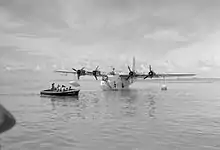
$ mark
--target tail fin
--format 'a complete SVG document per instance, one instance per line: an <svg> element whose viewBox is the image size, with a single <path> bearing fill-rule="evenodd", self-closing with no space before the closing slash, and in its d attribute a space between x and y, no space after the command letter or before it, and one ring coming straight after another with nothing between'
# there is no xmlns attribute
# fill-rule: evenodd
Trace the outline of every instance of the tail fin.
<svg viewBox="0 0 220 150"><path fill-rule="evenodd" d="M135 57L133 57L132 70L133 71L135 72L136 71L135 68L136 70L135 65Z"/></svg>

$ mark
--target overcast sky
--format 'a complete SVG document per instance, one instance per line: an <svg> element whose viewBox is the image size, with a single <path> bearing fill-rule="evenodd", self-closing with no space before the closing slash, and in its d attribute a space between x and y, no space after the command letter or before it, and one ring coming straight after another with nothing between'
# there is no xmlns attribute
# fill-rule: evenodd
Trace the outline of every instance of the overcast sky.
<svg viewBox="0 0 220 150"><path fill-rule="evenodd" d="M129 61L135 55L138 62L139 69L145 65L153 64L155 71L172 72L194 72L206 75L213 75L213 70L216 76L220 75L220 21L219 17L220 11L220 0L109 0L0 0L0 64L2 68L11 67L33 67L38 70L58 68L64 67L69 70L71 66L79 67L86 65L91 68L98 64L103 68L109 65L122 66Z"/></svg>

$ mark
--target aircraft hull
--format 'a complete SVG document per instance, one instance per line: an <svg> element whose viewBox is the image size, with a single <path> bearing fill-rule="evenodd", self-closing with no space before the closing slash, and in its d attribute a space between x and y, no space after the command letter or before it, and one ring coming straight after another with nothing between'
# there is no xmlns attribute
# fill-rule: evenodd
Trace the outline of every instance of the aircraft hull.
<svg viewBox="0 0 220 150"><path fill-rule="evenodd" d="M130 85L134 82L134 79L132 79L126 80L126 78L122 78L118 76L120 75L116 75L112 76L108 76L108 80L102 80L100 84L101 89L104 90L119 90L128 89Z"/></svg>

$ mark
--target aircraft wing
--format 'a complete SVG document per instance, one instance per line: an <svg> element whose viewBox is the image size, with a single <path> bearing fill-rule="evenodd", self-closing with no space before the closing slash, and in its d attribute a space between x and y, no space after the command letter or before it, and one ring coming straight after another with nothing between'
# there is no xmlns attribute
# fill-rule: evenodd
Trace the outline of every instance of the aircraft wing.
<svg viewBox="0 0 220 150"><path fill-rule="evenodd" d="M62 70L56 70L53 72L64 73L69 73L76 74L76 72L74 71Z"/></svg>
<svg viewBox="0 0 220 150"><path fill-rule="evenodd" d="M167 77L185 77L190 76L194 76L197 74L187 73L165 73L163 74L156 74L152 77L154 78ZM144 78L148 76L149 77L150 77L149 74L136 73L133 77L140 78ZM119 76L123 78L128 78L129 76L129 74L120 74Z"/></svg>
<svg viewBox="0 0 220 150"><path fill-rule="evenodd" d="M194 76L197 74L187 73L165 73L163 74L156 74L156 76L161 77L185 77L190 76Z"/></svg>
<svg viewBox="0 0 220 150"><path fill-rule="evenodd" d="M126 74L120 74L119 77L124 78L128 77L130 75Z"/></svg>
<svg viewBox="0 0 220 150"><path fill-rule="evenodd" d="M152 76L151 76L148 74L136 74L135 76L138 78L147 78L145 77L152 78L150 77L155 78L159 78L163 77L161 78L170 77L187 77L194 76L197 74L187 73L165 73L163 74L155 74Z"/></svg>
<svg viewBox="0 0 220 150"><path fill-rule="evenodd" d="M136 74L132 77L138 77L142 78L148 75L146 74ZM129 74L119 74L119 77L124 78L130 77L129 76Z"/></svg>
<svg viewBox="0 0 220 150"><path fill-rule="evenodd" d="M97 78L98 77L106 75L106 73L101 72L97 72L99 73L96 73ZM94 76L93 72L91 71L86 71L85 75Z"/></svg>
<svg viewBox="0 0 220 150"><path fill-rule="evenodd" d="M73 74L77 74L76 71L60 70L55 70L54 72L67 74L68 73ZM85 72L84 76L85 75L93 76L93 72L91 71L85 71ZM101 73L101 72L95 75L98 76L104 76L105 74L106 73Z"/></svg>

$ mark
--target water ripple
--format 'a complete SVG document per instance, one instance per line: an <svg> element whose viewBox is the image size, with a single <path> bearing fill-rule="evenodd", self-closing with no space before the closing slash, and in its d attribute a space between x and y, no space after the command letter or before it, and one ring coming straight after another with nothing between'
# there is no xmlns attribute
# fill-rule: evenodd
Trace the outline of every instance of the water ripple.
<svg viewBox="0 0 220 150"><path fill-rule="evenodd" d="M154 150L163 150L178 149L185 150L194 149L207 150L205 149L215 150L220 148L219 142L220 134L220 104L219 99L220 95L218 91L219 85L212 83L207 84L203 83L197 85L188 83L183 86L178 86L174 83L170 83L168 91L160 91L156 85L153 86L143 85L147 83L138 83L128 90L118 91L82 90L78 97L71 98L57 97L41 97L37 92L32 89L28 91L11 94L4 94L0 95L1 101L15 116L17 123L13 129L3 134L1 140L3 149L7 150L20 149L25 150L68 149L84 149L95 150L100 149L141 150L149 149Z"/></svg>

